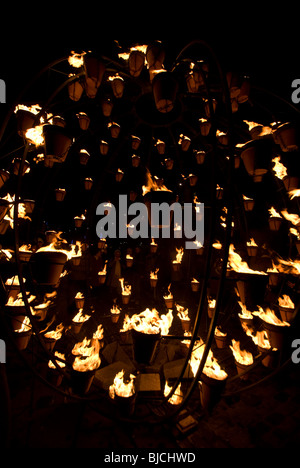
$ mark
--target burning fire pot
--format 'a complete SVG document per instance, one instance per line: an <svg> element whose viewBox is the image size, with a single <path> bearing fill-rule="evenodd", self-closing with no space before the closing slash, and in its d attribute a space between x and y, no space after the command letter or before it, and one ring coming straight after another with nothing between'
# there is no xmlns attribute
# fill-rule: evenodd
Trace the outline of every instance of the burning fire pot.
<svg viewBox="0 0 300 468"><path fill-rule="evenodd" d="M221 398L223 391L225 390L227 379L219 380L212 378L208 376L203 373L201 377L201 381L199 382L200 390L200 394L201 404L204 409L210 413L213 412L212 411L219 402Z"/></svg>

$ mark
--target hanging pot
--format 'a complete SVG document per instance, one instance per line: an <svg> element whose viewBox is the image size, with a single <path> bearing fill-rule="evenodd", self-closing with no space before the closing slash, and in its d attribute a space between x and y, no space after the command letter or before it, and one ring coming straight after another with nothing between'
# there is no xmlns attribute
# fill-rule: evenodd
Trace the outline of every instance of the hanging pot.
<svg viewBox="0 0 300 468"><path fill-rule="evenodd" d="M264 140L252 140L244 145L241 155L245 168L248 174L253 177L255 182L260 182L262 179L264 174L268 172L271 156L272 147L268 141Z"/></svg>
<svg viewBox="0 0 300 468"><path fill-rule="evenodd" d="M25 306L14 306L6 305L6 311L9 317L11 322L11 326L14 331L20 330L27 314Z"/></svg>
<svg viewBox="0 0 300 468"><path fill-rule="evenodd" d="M6 182L10 177L10 173L8 171L1 169L0 172L0 190Z"/></svg>
<svg viewBox="0 0 300 468"><path fill-rule="evenodd" d="M53 159L61 163L65 161L72 143L72 138L68 134L65 129L59 126L49 125L45 125L43 128L44 137L45 141L45 156Z"/></svg>
<svg viewBox="0 0 300 468"><path fill-rule="evenodd" d="M273 134L275 143L280 145L281 148L283 152L288 152L295 151L299 150L297 133L295 127L290 123L286 123L281 125L277 128Z"/></svg>
<svg viewBox="0 0 300 468"><path fill-rule="evenodd" d="M140 364L144 364L149 365L153 358L158 344L161 337L159 334L147 334L139 332L132 328L132 335L134 351L134 357L136 362Z"/></svg>
<svg viewBox="0 0 300 468"><path fill-rule="evenodd" d="M105 65L99 60L95 57L85 55L84 59L84 63L86 78L85 76L86 93L89 98L95 98L102 81L105 71Z"/></svg>
<svg viewBox="0 0 300 468"><path fill-rule="evenodd" d="M241 380L246 381L249 379L249 375L250 367L251 369L252 365L246 365L242 364L235 360L235 362L238 374L239 375ZM248 372L246 372L247 370Z"/></svg>
<svg viewBox="0 0 300 468"><path fill-rule="evenodd" d="M79 396L83 397L88 394L89 391L91 387L95 377L96 370L91 371L81 372L77 371L72 368L71 375L71 383L73 392Z"/></svg>
<svg viewBox="0 0 300 468"><path fill-rule="evenodd" d="M143 70L145 63L145 54L141 51L135 49L131 51L129 58L129 67L130 75L136 78L140 76Z"/></svg>
<svg viewBox="0 0 300 468"><path fill-rule="evenodd" d="M270 230L274 232L279 231L283 221L283 219L278 217L270 217L269 220L269 224Z"/></svg>
<svg viewBox="0 0 300 468"><path fill-rule="evenodd" d="M204 410L210 413L215 407L219 402L224 391L226 386L227 380L218 380L207 376L206 374L202 373L201 380L199 383L200 391L200 396L201 404Z"/></svg>
<svg viewBox="0 0 300 468"><path fill-rule="evenodd" d="M22 332L15 331L14 336L15 341L19 351L23 351L26 350L33 332L32 331L31 327L29 330Z"/></svg>
<svg viewBox="0 0 300 468"><path fill-rule="evenodd" d="M148 212L148 216L149 222L151 227L155 229L166 229L170 228L174 214L173 210L171 210L170 219L165 220L167 224L161 225L163 224L156 224L152 222L152 210L151 208L152 204L157 204L161 205L162 203L166 203L171 206L174 201L174 193L165 191L159 190L150 192L144 196L144 202L147 208Z"/></svg>
<svg viewBox="0 0 300 468"><path fill-rule="evenodd" d="M178 84L174 77L170 72L162 71L156 74L152 82L153 86L153 91L155 103L157 110L162 113L168 113L172 111L174 107L175 102L178 89Z"/></svg>
<svg viewBox="0 0 300 468"><path fill-rule="evenodd" d="M134 414L136 403L137 398L137 394L135 392L135 394L129 397L122 397L115 394L114 401L119 410L120 414L126 416L131 416Z"/></svg>
<svg viewBox="0 0 300 468"><path fill-rule="evenodd" d="M35 282L40 285L48 285L55 286L59 281L61 275L63 271L65 265L68 260L67 255L61 252L49 251L44 252L40 252L33 254L30 261L31 265L32 275Z"/></svg>
<svg viewBox="0 0 300 468"><path fill-rule="evenodd" d="M278 326L271 324L268 323L264 321L263 323L265 331L267 332L268 338L271 345L272 349L282 350L283 349L287 331L289 327L283 326Z"/></svg>
<svg viewBox="0 0 300 468"><path fill-rule="evenodd" d="M0 197L0 224L2 220L3 220L7 213L9 208L10 204L8 200L2 199Z"/></svg>
<svg viewBox="0 0 300 468"><path fill-rule="evenodd" d="M279 306L279 309L281 316L282 321L289 323L292 322L295 313L295 309L293 308L291 308Z"/></svg>
<svg viewBox="0 0 300 468"><path fill-rule="evenodd" d="M80 80L79 80L71 82L68 86L68 91L69 97L72 101L77 102L81 99L84 89L84 88Z"/></svg>
<svg viewBox="0 0 300 468"><path fill-rule="evenodd" d="M288 193L289 192L295 190L297 190L299 187L299 179L298 177L288 176L283 179L283 180L285 187Z"/></svg>

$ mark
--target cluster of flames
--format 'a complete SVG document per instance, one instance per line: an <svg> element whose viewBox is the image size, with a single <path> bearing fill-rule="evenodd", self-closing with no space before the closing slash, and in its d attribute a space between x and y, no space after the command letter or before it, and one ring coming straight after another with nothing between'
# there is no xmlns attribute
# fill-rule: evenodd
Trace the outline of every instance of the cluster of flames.
<svg viewBox="0 0 300 468"><path fill-rule="evenodd" d="M227 379L228 377L227 373L222 369L217 360L214 356L212 351L210 350L206 361L204 367L203 372L206 376L211 378L215 380L219 380L222 381ZM205 343L201 340L195 343L189 363L193 374L196 377L198 373L200 365L202 361L205 348Z"/></svg>
<svg viewBox="0 0 300 468"><path fill-rule="evenodd" d="M158 311L155 309L147 309L139 314L134 314L131 318L126 314L121 332L126 332L133 329L138 332L146 334L167 336L172 325L173 321L173 313L171 310L165 315L160 316Z"/></svg>

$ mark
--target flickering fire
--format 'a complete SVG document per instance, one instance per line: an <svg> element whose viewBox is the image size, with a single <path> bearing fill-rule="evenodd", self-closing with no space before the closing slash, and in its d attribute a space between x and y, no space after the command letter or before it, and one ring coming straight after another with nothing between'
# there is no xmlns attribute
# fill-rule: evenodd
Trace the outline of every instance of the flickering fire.
<svg viewBox="0 0 300 468"><path fill-rule="evenodd" d="M282 216L278 213L274 207L271 207L269 210L270 217L275 218L282 218Z"/></svg>
<svg viewBox="0 0 300 468"><path fill-rule="evenodd" d="M29 331L31 328L30 321L29 317L25 317L23 321L20 329L14 331L17 333L20 333Z"/></svg>
<svg viewBox="0 0 300 468"><path fill-rule="evenodd" d="M173 322L173 314L171 310L169 311L167 315L162 315L160 318L158 311L155 309L146 309L145 311L138 315L137 314L131 317L130 321L129 328L145 334L160 334L163 336L169 335L168 334Z"/></svg>
<svg viewBox="0 0 300 468"><path fill-rule="evenodd" d="M124 278L122 278L119 280L121 285L122 291L122 295L125 296L129 296L131 295L132 287L129 285L125 285L124 282L125 282Z"/></svg>
<svg viewBox="0 0 300 468"><path fill-rule="evenodd" d="M218 362L215 358L212 351L210 349L203 371L205 375L213 379L222 381L227 379L228 376L226 372L222 370ZM189 363L194 376L196 377L202 360L205 348L204 343L201 339L200 341L195 343L193 351Z"/></svg>
<svg viewBox="0 0 300 468"><path fill-rule="evenodd" d="M241 343L233 339L232 342L232 346L229 347L232 351L235 359L238 363L243 365L250 366L254 364L254 360L253 355L249 352L245 350L241 350L240 344Z"/></svg>
<svg viewBox="0 0 300 468"><path fill-rule="evenodd" d="M257 331L255 334L254 330L245 323L243 323L242 326L245 332L253 341L255 345L260 347L261 348L266 350L270 350L271 348L270 341L269 343L268 335L266 331Z"/></svg>
<svg viewBox="0 0 300 468"><path fill-rule="evenodd" d="M248 243L247 241L247 247L258 247L258 246L254 239L252 237Z"/></svg>
<svg viewBox="0 0 300 468"><path fill-rule="evenodd" d="M114 380L114 384L109 388L109 394L112 399L115 399L115 396L126 398L128 398L132 397L135 393L136 392L135 387L135 381L136 377L135 376L131 374L128 380L124 380L125 375L125 371L123 369L121 372L117 374Z"/></svg>
<svg viewBox="0 0 300 468"><path fill-rule="evenodd" d="M83 299L84 299L84 294L82 292L78 292L75 297L75 299L80 299L78 300Z"/></svg>
<svg viewBox="0 0 300 468"><path fill-rule="evenodd" d="M110 314L116 315L120 315L121 311L121 309L115 304L114 303L113 307L112 307L110 312L112 313Z"/></svg>
<svg viewBox="0 0 300 468"><path fill-rule="evenodd" d="M288 175L287 170L287 169L281 162L281 158L280 156L275 158L271 161L276 165L273 167L273 171L278 179L283 180Z"/></svg>
<svg viewBox="0 0 300 468"><path fill-rule="evenodd" d="M300 217L296 214L289 214L287 210L283 210L282 213L285 219L292 223L294 225L299 227L300 225Z"/></svg>
<svg viewBox="0 0 300 468"><path fill-rule="evenodd" d="M280 297L278 300L279 306L285 308L291 309L295 309L295 305L291 299L288 295L283 295L283 297Z"/></svg>
<svg viewBox="0 0 300 468"><path fill-rule="evenodd" d="M100 324L97 329L94 333L93 335L93 339L96 340L102 341L104 338L104 330L102 324Z"/></svg>
<svg viewBox="0 0 300 468"><path fill-rule="evenodd" d="M158 280L158 275L159 269L155 269L157 270L150 272L150 279L153 280Z"/></svg>
<svg viewBox="0 0 300 468"><path fill-rule="evenodd" d="M47 252L59 252L64 254L67 256L68 260L81 256L82 248L82 244L78 241L77 240L76 245L73 245L69 246L66 242L61 240L62 239L56 239L56 240L47 246L38 249L36 253ZM64 246L66 247L66 249L61 247ZM69 249L71 250L67 250L67 248Z"/></svg>
<svg viewBox="0 0 300 468"><path fill-rule="evenodd" d="M53 339L57 341L61 339L64 328L64 326L61 322L61 324L57 326L55 330L48 332L43 336L48 339Z"/></svg>
<svg viewBox="0 0 300 468"><path fill-rule="evenodd" d="M14 219L15 199L15 195L11 196L9 193L4 197L0 197L4 200L8 201L10 205L9 210L4 219L8 220L12 229L14 228ZM31 218L26 215L26 205L23 203L18 203L18 218L26 220L31 221Z"/></svg>
<svg viewBox="0 0 300 468"><path fill-rule="evenodd" d="M106 261L104 267L102 271L98 272L98 276L106 276L107 274L107 267L108 261Z"/></svg>
<svg viewBox="0 0 300 468"><path fill-rule="evenodd" d="M189 316L189 309L187 308L185 308L177 304L176 305L176 306L178 314L177 314L180 319L181 320L185 321L189 321L191 320Z"/></svg>
<svg viewBox="0 0 300 468"><path fill-rule="evenodd" d="M279 258L278 259L278 263L276 266L277 270L281 273L289 274L294 275L299 275L300 273L300 260L294 260L296 261L290 260L286 260Z"/></svg>
<svg viewBox="0 0 300 468"><path fill-rule="evenodd" d="M253 315L260 317L264 322L277 326L282 327L290 327L290 324L286 322L281 321L276 315L274 311L269 308L263 309L262 307L258 306L258 311L253 312Z"/></svg>
<svg viewBox="0 0 300 468"><path fill-rule="evenodd" d="M144 185L142 189L143 191L143 196L152 191L163 191L172 192L168 188L163 185L159 184L158 183L156 179L152 177L152 176L148 169L147 172L146 177L147 181L146 185Z"/></svg>
<svg viewBox="0 0 300 468"><path fill-rule="evenodd" d="M179 249L176 248L177 253L176 256L176 260L173 261L173 264L181 264L183 259L184 254L184 250L183 248Z"/></svg>
<svg viewBox="0 0 300 468"><path fill-rule="evenodd" d="M292 201L295 197L296 198L300 197L300 189L296 189L291 191L290 190L289 195L289 196Z"/></svg>
<svg viewBox="0 0 300 468"><path fill-rule="evenodd" d="M168 402L172 405L176 406L181 404L183 400L183 393L181 389L181 384L179 384L171 398L169 398ZM170 394L172 390L172 387L169 386L169 382L167 381L166 381L164 392L165 397L168 397Z"/></svg>
<svg viewBox="0 0 300 468"><path fill-rule="evenodd" d="M294 228L290 228L290 234L295 236L296 238L297 236L297 240L300 240L300 233Z"/></svg>
<svg viewBox="0 0 300 468"><path fill-rule="evenodd" d="M71 54L68 59L68 63L74 68L81 68L84 64L84 57L86 54L86 52L79 54L73 51L71 51Z"/></svg>
<svg viewBox="0 0 300 468"><path fill-rule="evenodd" d="M12 297L9 298L6 305L16 307L21 306L19 307L24 307L25 305L23 298L22 293L19 293L16 299L15 299ZM28 294L30 293L26 293L27 297L27 300L29 304L35 300L36 298L35 296L31 295Z"/></svg>
<svg viewBox="0 0 300 468"><path fill-rule="evenodd" d="M54 354L57 359L56 363L60 368L64 368L66 367L66 363L64 362L66 358L65 359L65 355L56 351L55 354ZM49 368L52 369L56 369L56 367L53 361L49 360L48 365Z"/></svg>
<svg viewBox="0 0 300 468"><path fill-rule="evenodd" d="M120 333L125 333L131 330L131 320L129 316L127 315L125 315L125 316L122 329L121 328Z"/></svg>
<svg viewBox="0 0 300 468"><path fill-rule="evenodd" d="M84 323L90 319L91 317L91 316L84 314L82 309L80 309L73 319L72 321L75 323Z"/></svg>
<svg viewBox="0 0 300 468"><path fill-rule="evenodd" d="M85 339L83 343L79 343L75 351L77 353L75 354L74 351L76 344L72 352L76 357L72 366L75 371L80 372L85 372L97 370L101 364L101 359L99 355L100 349L100 344L98 340L87 340Z"/></svg>
<svg viewBox="0 0 300 468"><path fill-rule="evenodd" d="M250 268L247 263L243 261L239 254L235 251L235 249L233 245L230 246L229 259L229 268L239 273L253 274L260 275L267 275L267 273L259 271L255 271L251 269Z"/></svg>
<svg viewBox="0 0 300 468"><path fill-rule="evenodd" d="M45 143L44 135L43 130L43 125L39 125L35 127L30 129L28 129L25 133L25 137L28 142L35 145L36 147L43 146Z"/></svg>
<svg viewBox="0 0 300 468"><path fill-rule="evenodd" d="M168 292L169 294L164 296L164 299L167 300L173 299L173 295L171 291L171 283L168 288Z"/></svg>
<svg viewBox="0 0 300 468"><path fill-rule="evenodd" d="M239 302L239 304L243 312L238 314L241 319L253 320L253 316L251 312L247 310L247 306L245 305L241 302Z"/></svg>

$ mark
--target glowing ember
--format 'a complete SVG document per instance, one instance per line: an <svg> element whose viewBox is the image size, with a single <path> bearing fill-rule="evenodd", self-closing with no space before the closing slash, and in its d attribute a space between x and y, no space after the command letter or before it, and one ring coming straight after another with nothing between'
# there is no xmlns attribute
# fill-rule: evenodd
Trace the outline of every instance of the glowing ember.
<svg viewBox="0 0 300 468"><path fill-rule="evenodd" d="M153 280L158 280L158 275L159 269L154 270L156 271L150 272L150 279Z"/></svg>
<svg viewBox="0 0 300 468"><path fill-rule="evenodd" d="M253 365L254 361L253 355L249 352L245 350L241 350L240 346L240 342L238 342L234 340L232 340L232 346L230 346L231 351L232 350L235 360L240 364L244 365L249 366Z"/></svg>
<svg viewBox="0 0 300 468"><path fill-rule="evenodd" d="M130 375L129 380L124 380L125 375L125 371L124 370L119 373L116 376L114 380L114 384L109 388L109 395L113 400L116 396L125 398L129 398L133 396L136 392L135 387L135 381L136 377L134 375Z"/></svg>
<svg viewBox="0 0 300 468"><path fill-rule="evenodd" d="M258 247L258 246L253 238L252 237L248 243L247 241L247 247Z"/></svg>

